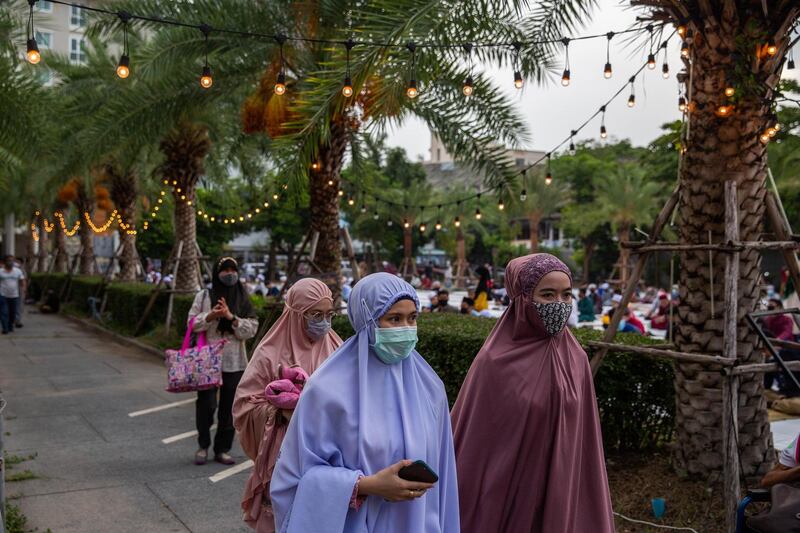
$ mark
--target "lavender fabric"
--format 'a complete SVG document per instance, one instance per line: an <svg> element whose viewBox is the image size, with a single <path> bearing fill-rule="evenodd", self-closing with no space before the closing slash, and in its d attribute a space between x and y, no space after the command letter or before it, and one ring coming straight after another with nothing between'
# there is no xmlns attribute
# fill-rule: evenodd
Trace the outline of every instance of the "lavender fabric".
<svg viewBox="0 0 800 533"><path fill-rule="evenodd" d="M384 273L366 276L353 289L349 299L348 314L356 334L345 342L310 378L303 391L289 426L271 482L271 496L277 531L295 533L379 532L384 533L456 533L460 532L455 461L447 400L442 382L416 350L399 364L382 364L370 347L377 321L400 299L411 299L420 307L415 290L400 278ZM403 459L424 460L439 476L439 482L421 498L401 503L390 503L370 495L357 511L348 507L358 475L371 475Z"/></svg>
<svg viewBox="0 0 800 533"><path fill-rule="evenodd" d="M597 407L591 373L586 354L567 328L553 336L549 335L532 301L532 292L545 274L554 271L570 272L555 256L536 254L511 260L506 270L506 289L511 302L473 362L452 412L463 533L611 533L614 527Z"/></svg>

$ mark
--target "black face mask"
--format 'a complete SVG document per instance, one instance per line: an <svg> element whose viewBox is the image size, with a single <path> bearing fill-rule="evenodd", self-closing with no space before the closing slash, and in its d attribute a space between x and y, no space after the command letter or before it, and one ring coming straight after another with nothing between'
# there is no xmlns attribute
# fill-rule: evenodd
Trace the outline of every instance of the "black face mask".
<svg viewBox="0 0 800 533"><path fill-rule="evenodd" d="M447 307L448 305L448 300L441 300L441 298L438 302L438 306L443 307Z"/></svg>

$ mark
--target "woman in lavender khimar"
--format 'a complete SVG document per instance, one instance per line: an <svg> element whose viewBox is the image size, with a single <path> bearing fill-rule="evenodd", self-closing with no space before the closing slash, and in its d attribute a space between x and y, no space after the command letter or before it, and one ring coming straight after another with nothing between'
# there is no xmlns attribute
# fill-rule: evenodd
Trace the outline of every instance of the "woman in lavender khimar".
<svg viewBox="0 0 800 533"><path fill-rule="evenodd" d="M491 333L473 362L452 412L463 533L612 533L614 528L599 419L590 367L586 354L566 325L572 310L572 278L568 267L554 256L547 254L534 254L512 260L506 270L506 284L510 305Z"/></svg>
<svg viewBox="0 0 800 533"><path fill-rule="evenodd" d="M359 532L392 533L458 533L460 529L454 452L447 400L442 382L423 358L414 349L417 340L416 325L419 303L415 289L399 278L385 272L364 277L353 289L348 304L348 314L356 334L345 342L308 380L289 425L271 481L271 497L277 531L295 533L326 533ZM424 461L438 476L438 482L432 484L405 480L398 476L400 469L418 460Z"/></svg>

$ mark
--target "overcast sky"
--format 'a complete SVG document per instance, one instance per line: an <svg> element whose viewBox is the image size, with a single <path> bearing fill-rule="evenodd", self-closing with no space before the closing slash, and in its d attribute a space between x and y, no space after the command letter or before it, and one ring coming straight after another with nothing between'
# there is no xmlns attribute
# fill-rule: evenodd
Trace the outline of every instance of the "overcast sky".
<svg viewBox="0 0 800 533"><path fill-rule="evenodd" d="M565 88L560 85L560 74L543 87L529 83L519 92L513 86L513 72L498 70L497 79L508 80L503 87L513 99L527 122L533 137L525 148L549 151L601 106L647 59L647 51L640 51L621 36L612 40L611 57L614 73L610 81L604 78L602 72L605 61L605 39L574 42L570 44L571 84ZM627 90L607 108L606 125L611 138L630 139L634 145L645 145L659 135L661 125L681 118L677 108L678 86L675 74L683 67L679 57L680 41L674 37L670 42L668 53L670 76L666 81L661 77L661 62L663 57L659 54L657 67L654 71L646 70L636 80L636 107L627 108ZM625 7L630 3L617 0L598 0L599 7L588 24L576 34L587 35L627 29L634 24L638 11ZM408 119L401 127L389 132L388 144L405 148L411 159L428 158L430 132L423 122ZM599 117L578 135L577 139L596 139L599 133ZM797 79L799 70L794 70L784 74Z"/></svg>

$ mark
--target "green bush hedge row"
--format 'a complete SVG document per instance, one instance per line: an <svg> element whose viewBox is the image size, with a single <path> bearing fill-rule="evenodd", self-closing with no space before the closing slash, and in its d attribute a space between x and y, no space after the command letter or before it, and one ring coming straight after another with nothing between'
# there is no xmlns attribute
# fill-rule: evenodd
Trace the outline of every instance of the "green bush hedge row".
<svg viewBox="0 0 800 533"><path fill-rule="evenodd" d="M673 383L674 371L671 362L646 359L631 353L611 353L606 359L596 380L596 388L605 444L608 449L643 449L663 444L671 439L674 426L675 402ZM444 382L451 405L455 400L469 367L495 323L493 319L477 318L446 314L422 314L418 323L419 335L418 351L424 356ZM143 312L152 291L152 286L139 283L113 283L107 287L106 323L119 332L131 334ZM87 298L98 293L100 278L75 277L68 302L73 308L88 314ZM185 327L185 320L193 299L192 295L176 295L173 304L177 333L167 341L177 346ZM282 305L254 297L254 303L261 323L271 326L280 314ZM31 284L31 295L36 298L45 283L57 290L65 280L64 275L53 275L48 282L45 275L33 274ZM163 293L145 328L149 334L164 322L168 296ZM575 331L576 337L591 356L589 341L601 339L603 332L584 328ZM332 326L344 340L354 333L346 316L337 316ZM654 342L644 337L620 333L618 341L627 344L648 344Z"/></svg>

